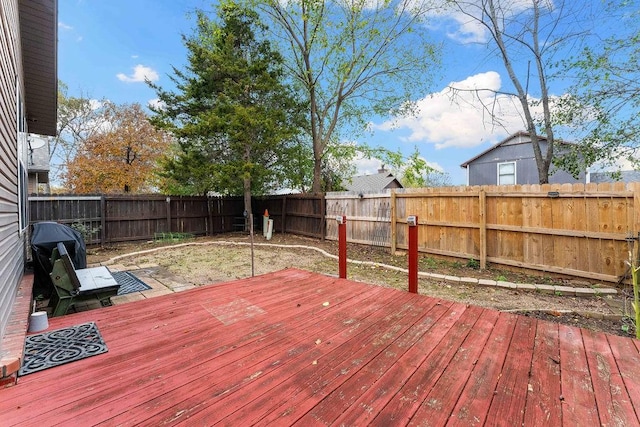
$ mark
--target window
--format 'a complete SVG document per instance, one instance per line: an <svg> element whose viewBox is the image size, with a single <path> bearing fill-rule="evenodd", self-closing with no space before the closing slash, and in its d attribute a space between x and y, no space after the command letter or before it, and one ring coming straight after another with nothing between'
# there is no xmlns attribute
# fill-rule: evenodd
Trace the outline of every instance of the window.
<svg viewBox="0 0 640 427"><path fill-rule="evenodd" d="M516 184L516 162L506 162L504 163L499 163L497 166L498 170L498 174L497 185L512 185Z"/></svg>

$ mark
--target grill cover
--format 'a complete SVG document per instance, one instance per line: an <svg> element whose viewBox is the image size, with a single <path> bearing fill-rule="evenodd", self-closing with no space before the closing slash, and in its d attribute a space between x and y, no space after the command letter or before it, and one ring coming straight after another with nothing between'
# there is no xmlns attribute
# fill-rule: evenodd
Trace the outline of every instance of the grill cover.
<svg viewBox="0 0 640 427"><path fill-rule="evenodd" d="M68 226L54 222L40 222L33 224L31 239L31 248L34 267L34 296L42 295L46 297L50 296L53 291L53 285L50 279L49 274L52 270L50 259L53 250L56 246L58 242L63 242L76 269L86 268L87 263L86 258L86 246L83 237L79 232Z"/></svg>

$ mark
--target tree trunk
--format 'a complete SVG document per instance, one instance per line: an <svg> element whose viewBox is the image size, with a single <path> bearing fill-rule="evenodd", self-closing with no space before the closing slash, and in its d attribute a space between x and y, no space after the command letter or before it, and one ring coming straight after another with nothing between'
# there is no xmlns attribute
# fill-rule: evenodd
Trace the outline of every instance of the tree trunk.
<svg viewBox="0 0 640 427"><path fill-rule="evenodd" d="M491 22L490 30L492 31L493 37L501 54L505 67L512 82L517 91L519 101L522 107L525 118L525 123L530 137L539 176L539 183L544 184L548 183L548 176L549 164L544 160L550 157L546 154L553 152L553 142L552 135L547 141L547 153L543 154L541 150L537 133L534 119L529 106L528 93L523 86L516 74L504 40L501 24L500 17L498 16L494 0L490 0L487 4L488 8L488 17ZM537 27L533 33L534 43L534 53L539 59L540 55L538 41ZM546 88L546 80L545 75L538 73L541 87ZM537 26L539 17L539 10L536 2L534 2L535 14L535 25ZM540 65L538 61L538 71L540 71ZM548 120L544 122L549 124Z"/></svg>
<svg viewBox="0 0 640 427"><path fill-rule="evenodd" d="M313 178L312 193L318 193L322 192L322 176L321 169L322 161L317 155L314 159Z"/></svg>

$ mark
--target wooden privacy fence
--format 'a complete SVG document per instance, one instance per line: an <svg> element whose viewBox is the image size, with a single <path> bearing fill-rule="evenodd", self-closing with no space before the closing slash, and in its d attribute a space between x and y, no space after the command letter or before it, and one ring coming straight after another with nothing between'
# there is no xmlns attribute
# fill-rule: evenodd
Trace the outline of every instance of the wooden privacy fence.
<svg viewBox="0 0 640 427"><path fill-rule="evenodd" d="M280 195L254 198L252 202L253 212L259 212L260 218L260 222L266 209L270 219L274 220L274 232L288 233L324 239L325 219L325 201L324 194L292 194L290 195Z"/></svg>
<svg viewBox="0 0 640 427"><path fill-rule="evenodd" d="M618 281L627 271L628 250L640 231L640 183L461 187L401 190L377 194L340 193L289 195L254 198L253 207L257 228L262 229L262 215L266 209L274 223L274 231L337 240L337 216L347 216L347 237L349 242L387 247L392 251L407 248L407 215L417 215L419 220L419 250L424 253L479 261L482 266L491 263L612 282ZM243 202L241 198L135 196L30 196L30 222L55 221L67 224L79 223L92 232L86 242L93 244L150 239L161 232L206 235L234 231L243 218Z"/></svg>
<svg viewBox="0 0 640 427"><path fill-rule="evenodd" d="M197 235L209 235L234 231L242 229L244 206L243 199L239 197L171 197L156 195L104 196L33 196L29 197L30 222L53 221L83 229L87 244L99 244L152 239L159 233L181 233ZM296 194L266 197L253 199L252 204L257 229L262 229L262 215L266 208L274 221L274 231L308 236L318 238L324 238L325 202L323 194Z"/></svg>
<svg viewBox="0 0 640 427"><path fill-rule="evenodd" d="M458 258L479 260L481 266L492 263L611 282L617 282L626 272L630 244L640 231L640 183L595 184L459 187L405 190L397 190L383 194L362 194L330 193L326 195L327 213L326 238L337 239L335 215L346 214L348 241L360 243L387 246L393 251L407 248L407 215L417 215L419 220L419 248L421 252ZM389 203L389 217L385 217L386 207ZM389 229L388 240L383 230Z"/></svg>
<svg viewBox="0 0 640 427"><path fill-rule="evenodd" d="M391 234L391 209L391 193L362 193L347 192L343 193L326 193L326 213L327 217L326 228L326 238L336 240L338 236L337 216L347 216L347 238L348 242L387 247L392 247Z"/></svg>
<svg viewBox="0 0 640 427"><path fill-rule="evenodd" d="M173 197L150 195L135 195L131 196L29 196L30 222L53 221L68 225L80 225L84 230L85 238L88 244L103 244L117 242L152 239L159 233L181 233L197 235L207 235L232 231L235 217L242 216L243 208L242 198Z"/></svg>

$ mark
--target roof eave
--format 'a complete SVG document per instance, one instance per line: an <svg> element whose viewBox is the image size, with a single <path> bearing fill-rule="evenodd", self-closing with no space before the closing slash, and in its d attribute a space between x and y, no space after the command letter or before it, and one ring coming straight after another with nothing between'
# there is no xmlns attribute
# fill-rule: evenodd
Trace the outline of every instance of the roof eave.
<svg viewBox="0 0 640 427"><path fill-rule="evenodd" d="M27 117L28 132L44 135L55 135L57 118L57 0L20 0L19 5L19 12L24 82L24 95Z"/></svg>
<svg viewBox="0 0 640 427"><path fill-rule="evenodd" d="M517 132L506 137L506 138L487 149L470 159L460 165L461 168L467 168L469 164L493 150L504 144L510 140L517 137L522 136L529 136L530 134L525 131L519 131ZM547 140L545 137L539 136L539 138Z"/></svg>

